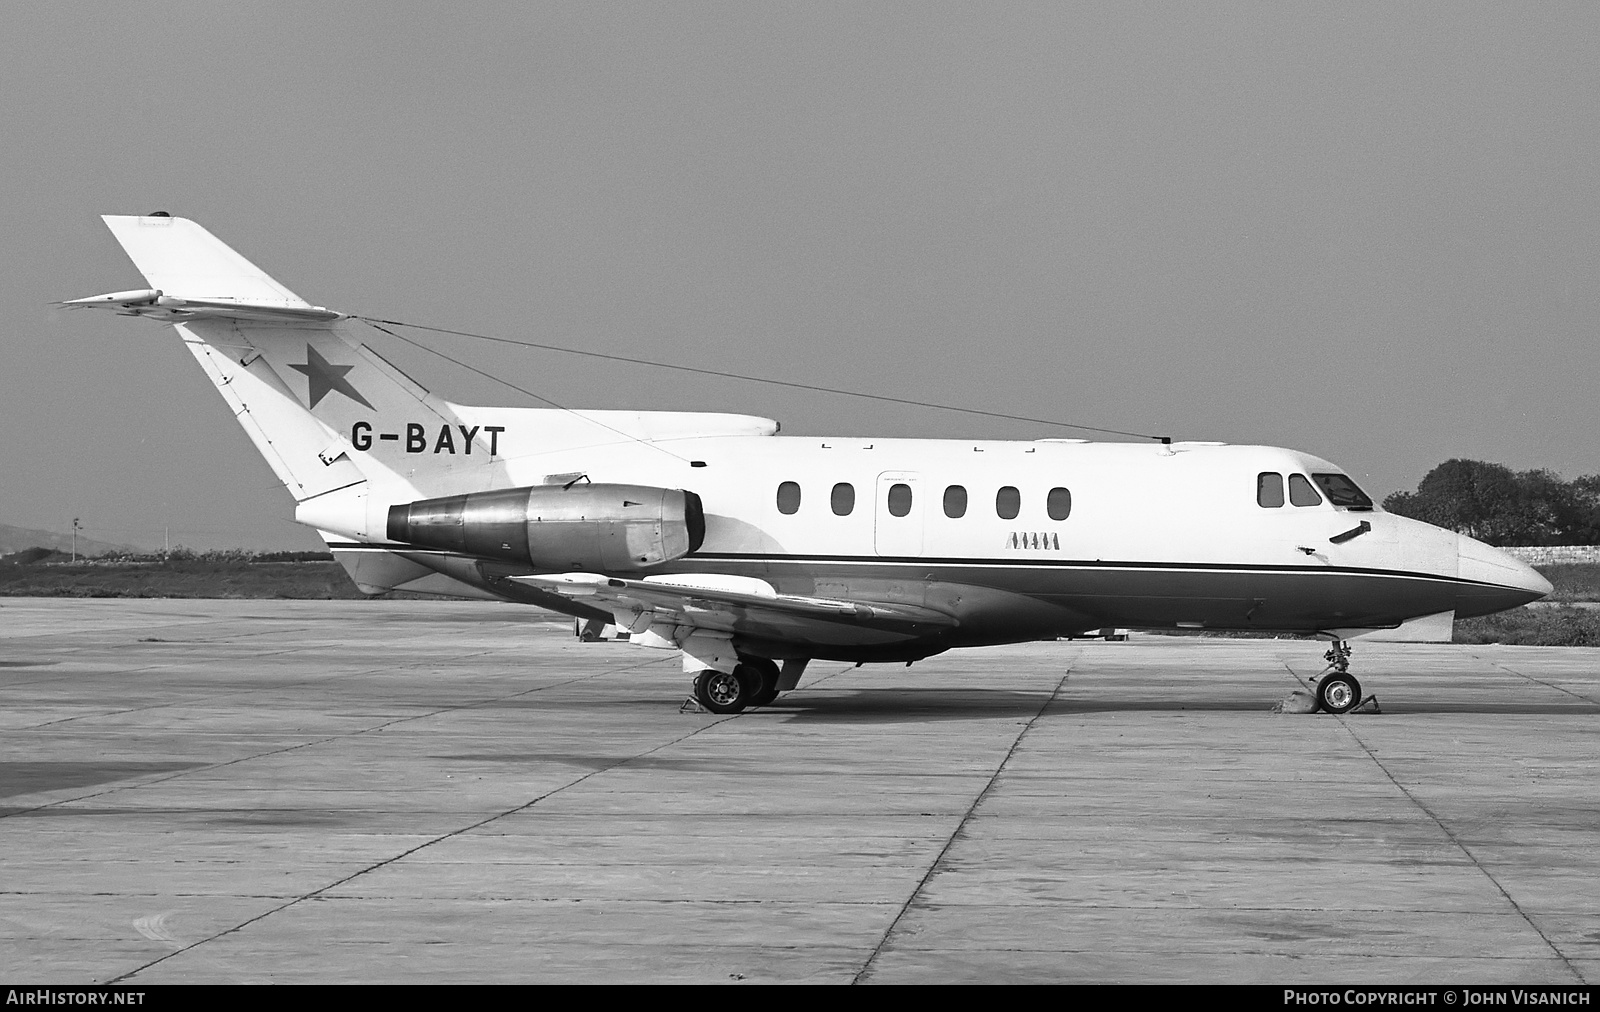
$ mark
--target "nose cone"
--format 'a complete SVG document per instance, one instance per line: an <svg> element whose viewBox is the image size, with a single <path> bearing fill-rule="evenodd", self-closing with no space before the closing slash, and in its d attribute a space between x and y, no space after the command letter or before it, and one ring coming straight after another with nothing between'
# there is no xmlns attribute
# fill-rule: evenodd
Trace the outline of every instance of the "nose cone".
<svg viewBox="0 0 1600 1012"><path fill-rule="evenodd" d="M1460 586L1457 592L1457 618L1484 615L1521 606L1552 593L1552 584L1531 567L1501 550L1465 536L1459 536L1459 577L1464 581L1471 581Z"/></svg>

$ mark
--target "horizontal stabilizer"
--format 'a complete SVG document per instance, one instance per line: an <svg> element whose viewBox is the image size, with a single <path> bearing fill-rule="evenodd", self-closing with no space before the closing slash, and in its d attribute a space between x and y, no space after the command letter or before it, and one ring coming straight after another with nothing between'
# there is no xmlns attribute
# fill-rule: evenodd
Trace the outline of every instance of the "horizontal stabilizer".
<svg viewBox="0 0 1600 1012"><path fill-rule="evenodd" d="M215 299L207 300L168 297L160 290L136 290L65 301L60 304L68 308L107 308L120 315L146 317L171 322L205 319L225 319L294 322L330 322L345 318L344 314L321 307Z"/></svg>
<svg viewBox="0 0 1600 1012"><path fill-rule="evenodd" d="M241 306L316 309L191 220L159 214L146 216L103 216L104 221L152 289L187 303L220 303L226 306Z"/></svg>

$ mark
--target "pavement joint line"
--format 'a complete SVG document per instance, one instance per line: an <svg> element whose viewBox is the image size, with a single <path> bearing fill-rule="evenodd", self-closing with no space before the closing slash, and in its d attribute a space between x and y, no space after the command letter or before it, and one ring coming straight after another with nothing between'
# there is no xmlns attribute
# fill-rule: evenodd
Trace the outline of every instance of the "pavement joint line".
<svg viewBox="0 0 1600 1012"><path fill-rule="evenodd" d="M286 634L305 631L314 628L311 624L287 628L268 628L257 630L230 630L227 634L210 638L200 638L180 641L174 640L148 639L142 638L134 642L213 644L223 644L267 635L280 636ZM147 627L141 631L153 631L164 627ZM180 623L180 627L188 627L198 623ZM292 652L300 648L285 648L284 652ZM272 624L275 620L270 619L259 620Z"/></svg>
<svg viewBox="0 0 1600 1012"><path fill-rule="evenodd" d="M1524 679L1555 690L1585 701L1594 705L1600 706L1600 701L1586 695L1526 674L1497 661L1489 660L1486 662L1495 667ZM1474 654L1473 659L1482 661L1486 659Z"/></svg>
<svg viewBox="0 0 1600 1012"><path fill-rule="evenodd" d="M827 674L806 683L802 686L797 684L796 689L790 691L798 691L802 688L809 689L814 688L824 682L847 673L856 669L859 666L849 662L843 662L843 666Z"/></svg>
<svg viewBox="0 0 1600 1012"><path fill-rule="evenodd" d="M1070 660L1069 667L1036 712L1023 726L990 777L963 814L938 853L898 911L861 967L851 980L851 984L859 984L871 970L900 923L931 880L979 806L993 788L1001 774L1037 721L1058 697L1071 675Z"/></svg>
<svg viewBox="0 0 1600 1012"><path fill-rule="evenodd" d="M1600 707L1600 701L1593 698L1523 673L1494 660L1485 658L1477 654L1468 654L1472 659L1534 683L1571 696L1594 706ZM1308 679L1300 675L1288 661L1281 661L1284 667L1314 698L1315 690Z"/></svg>
<svg viewBox="0 0 1600 1012"><path fill-rule="evenodd" d="M50 727L74 721L114 716L163 708L168 706L185 705L212 698L222 694L212 693L185 700L180 703L165 703L131 707L101 712L74 715L15 729L19 731ZM101 672L99 677L122 676L154 671L169 670L182 666L170 663L163 663L130 668L120 668ZM298 652L299 648L291 648L280 651L272 651L257 656L269 657ZM306 684L317 679L303 679L298 681L282 683L282 688ZM229 695L233 697L247 695L252 692L273 691L281 686L275 686L270 689L258 689Z"/></svg>
<svg viewBox="0 0 1600 1012"><path fill-rule="evenodd" d="M330 677L343 678L353 673L343 672L336 675L328 675L282 682L260 688L246 690L242 692L212 693L188 698L177 702L154 704L96 713L81 714L14 729L20 731L49 727L77 720L86 720L159 709L171 706L182 706L191 705L221 696L232 699L259 693L277 693L289 688L317 683ZM181 668L180 664L167 663L101 672L102 676L123 675L151 671ZM262 657L276 657L304 652L309 648L301 646L256 655ZM461 660L494 654L496 650L487 649L467 654L451 660ZM392 666L357 671L352 674L362 675L392 671ZM427 664L425 659L400 666L404 668L415 668ZM187 641L195 643L208 643L220 641ZM631 665L620 670L628 670L641 665ZM505 696L482 702L493 702ZM0 688L11 687L7 685Z"/></svg>
<svg viewBox="0 0 1600 1012"><path fill-rule="evenodd" d="M252 631L231 632L227 634L207 639L171 640L150 640L138 639L133 642L146 642L211 645L228 643L251 637L282 634L288 632L303 631L314 627L306 624L298 628L285 629L277 628ZM163 625L113 629L104 634L109 638L112 633L120 634L139 632L151 632L171 627L188 628L204 623L196 622L182 622ZM25 641L37 639L54 640L57 634L42 632L16 637L7 637L8 640ZM97 643L62 648L62 652L69 656L88 650L94 650L102 645ZM301 648L286 648L286 653Z"/></svg>
<svg viewBox="0 0 1600 1012"><path fill-rule="evenodd" d="M813 904L793 898L692 898L636 897L621 899L610 897L489 895L472 897L474 903L513 905L563 905L604 904L608 906L644 906L667 907L685 905L716 907L763 906L782 908ZM1140 912L1199 911L1205 909L1160 903L1129 904L993 903L952 901L940 904L947 908L1005 906L1012 909L1030 909ZM220 898L272 901L301 898L284 892L175 892L143 893L94 891L81 894L85 897L212 900ZM1392 907L1234 906L1225 907L1226 913L1297 914L1316 913L1338 915L1391 912ZM405 894L352 892L335 897L323 897L324 903L401 901L415 898ZM1468 909L1418 907L1410 911L1421 915L1478 918L1495 911ZM849 908L899 907L893 900L820 900L815 906ZM0 896L53 896L57 893L22 890L0 890ZM1022 947L977 946L981 948L1012 948L1018 951L1059 951L1052 948L1030 949ZM1497 958L1523 960L1528 956L1481 956L1447 958ZM1164 945L1147 951L1211 951L1207 950L1171 950ZM905 949L918 950L918 945L908 944ZM1510 917L1511 913L1499 912L1499 916ZM1319 952L1345 951L1324 949ZM1134 947L1129 951L1146 951Z"/></svg>
<svg viewBox="0 0 1600 1012"><path fill-rule="evenodd" d="M7 811L0 807L0 819L24 815L63 805L71 804L128 790L137 790L193 774L209 772L237 764L383 730L388 727L445 713L474 708L586 680L624 672L658 662L662 659L653 659L536 687L509 694L441 708L424 713L400 717L353 731L330 735L284 747L244 756L218 763L204 765L133 784L120 785L70 798L61 799L41 805ZM393 670L387 667L373 671ZM286 686L304 683L286 683Z"/></svg>
<svg viewBox="0 0 1600 1012"><path fill-rule="evenodd" d="M40 677L23 680L8 680L0 681L0 692L42 683L48 684L59 679L59 672L49 671L40 673ZM122 669L106 673L122 675L161 670L170 665L155 664L145 666ZM25 730L37 727L44 727L60 721L51 721L11 730ZM64 720L77 718L61 718Z"/></svg>
<svg viewBox="0 0 1600 1012"><path fill-rule="evenodd" d="M219 697L236 699L259 693L280 693L284 690L317 683L332 678L342 678L353 673L344 672L337 674L297 679L239 692L210 692L167 703L161 703L96 713L79 714L15 730L32 730L80 720L87 720L172 707L196 705ZM168 663L137 668L109 670L101 673L101 677L118 676L147 671L180 669L185 665ZM287 648L280 651L272 651L256 656L275 657L301 652L304 648ZM393 669L388 666L353 672L357 676L385 672ZM494 652L486 650L473 654L463 655L462 660ZM413 668L421 666L424 662L418 661L400 667Z"/></svg>
<svg viewBox="0 0 1600 1012"><path fill-rule="evenodd" d="M1411 952L1391 953L1360 950L1319 950L1318 955L1334 955L1352 959L1412 960L1423 958L1445 962L1453 960L1502 961L1513 964L1543 962L1543 958L1523 956L1506 956L1487 954L1441 956L1435 957ZM967 954L978 952L1079 955L1093 955L1101 950L1085 948L1033 949L1020 947L978 946L957 948L949 946L924 947L906 946L908 952ZM1203 957L1221 955L1217 949L1174 947L1130 948L1125 952L1158 955L1185 955ZM1245 955L1291 959L1306 958L1300 954L1279 949L1259 948L1241 948L1231 951ZM1392 984L1368 984L1363 990L1383 990L1396 986ZM1175 986L1169 983L1154 986ZM1128 983L1121 979L1115 983Z"/></svg>
<svg viewBox="0 0 1600 1012"><path fill-rule="evenodd" d="M360 869L332 882L298 896L229 928L189 944L108 980L106 984L115 984L129 979L143 971L214 940L239 931L274 914L311 899L317 898L329 891L362 876L400 861L427 848L473 831L494 822L530 809L540 802L598 776L677 744L719 725L738 718L738 713L705 724L677 737L598 769L592 770L521 805L496 813L465 826L434 837L390 857ZM653 660L618 670L627 670L657 661Z"/></svg>
<svg viewBox="0 0 1600 1012"><path fill-rule="evenodd" d="M1435 824L1448 840L1468 858L1472 864L1495 888L1510 906L1528 925L1580 983L1587 984L1587 980L1575 964L1552 940L1517 902L1501 882L1478 858L1471 849L1433 810L1394 775L1380 757L1345 719L1345 714L1336 715L1340 724L1394 786Z"/></svg>
<svg viewBox="0 0 1600 1012"><path fill-rule="evenodd" d="M1300 674L1289 661L1280 659L1280 662L1288 673L1292 676L1301 687L1305 689L1314 697L1316 690L1312 685L1310 679Z"/></svg>
<svg viewBox="0 0 1600 1012"><path fill-rule="evenodd" d="M605 897L539 896L474 896L473 902L509 904L554 904L577 905L585 903L615 905L662 906L689 904L708 906L758 906L793 907L805 902L793 899L768 898L750 899L674 898L641 897L622 900ZM96 891L81 894L90 897L119 897L199 899L214 899L221 895L231 899L284 900L289 893L191 893L180 892L140 893ZM352 893L335 897L324 897L325 902L362 902L409 899L403 894L371 893ZM829 900L819 904L828 907L879 907L896 905L892 901L870 900ZM0 896L49 896L57 894L25 891L0 891Z"/></svg>

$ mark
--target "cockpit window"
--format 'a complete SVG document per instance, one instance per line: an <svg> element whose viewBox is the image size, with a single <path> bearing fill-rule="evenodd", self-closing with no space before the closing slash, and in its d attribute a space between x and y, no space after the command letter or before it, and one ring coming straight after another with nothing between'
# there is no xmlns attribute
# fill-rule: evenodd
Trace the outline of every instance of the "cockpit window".
<svg viewBox="0 0 1600 1012"><path fill-rule="evenodd" d="M1284 505L1284 488L1282 474L1275 472L1263 472L1258 475L1258 484L1257 497L1258 505L1265 508L1278 508Z"/></svg>
<svg viewBox="0 0 1600 1012"><path fill-rule="evenodd" d="M1300 474L1290 474L1289 479L1289 489L1290 501L1294 506L1299 507L1320 505L1323 501L1306 477Z"/></svg>
<svg viewBox="0 0 1600 1012"><path fill-rule="evenodd" d="M1372 510L1373 503L1369 496L1363 491L1346 475L1334 473L1316 473L1311 476L1321 488L1333 505L1354 510Z"/></svg>

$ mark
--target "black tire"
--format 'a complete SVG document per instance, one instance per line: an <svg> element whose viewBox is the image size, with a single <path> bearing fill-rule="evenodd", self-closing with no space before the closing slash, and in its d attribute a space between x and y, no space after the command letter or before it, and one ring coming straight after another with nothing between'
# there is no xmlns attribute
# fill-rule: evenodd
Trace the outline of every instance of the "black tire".
<svg viewBox="0 0 1600 1012"><path fill-rule="evenodd" d="M737 671L733 674L708 669L699 673L694 680L693 691L696 701L708 711L720 715L741 713L748 705L759 683L749 673Z"/></svg>
<svg viewBox="0 0 1600 1012"><path fill-rule="evenodd" d="M753 693L748 706L765 706L771 704L780 694L777 686L780 672L777 663L767 658L746 658L740 667L752 673L760 683Z"/></svg>
<svg viewBox="0 0 1600 1012"><path fill-rule="evenodd" d="M1340 714L1350 711L1362 701L1362 690L1356 678L1346 673L1334 673L1325 677L1318 683L1316 695L1319 708L1327 713Z"/></svg>

